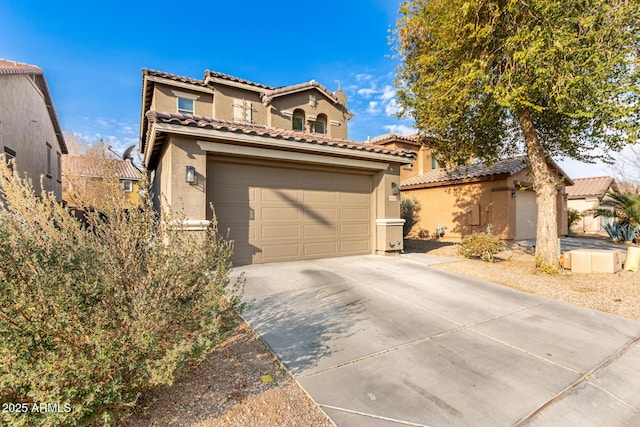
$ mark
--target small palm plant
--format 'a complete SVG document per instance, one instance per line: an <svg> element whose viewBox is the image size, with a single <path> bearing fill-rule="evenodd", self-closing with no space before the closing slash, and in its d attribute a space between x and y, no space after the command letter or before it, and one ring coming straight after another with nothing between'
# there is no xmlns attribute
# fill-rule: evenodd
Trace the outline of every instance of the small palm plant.
<svg viewBox="0 0 640 427"><path fill-rule="evenodd" d="M595 217L601 216L603 217L616 218L616 223L621 228L627 230L624 237L624 241L640 240L640 194L609 192L607 196L601 203L601 207L592 211Z"/></svg>

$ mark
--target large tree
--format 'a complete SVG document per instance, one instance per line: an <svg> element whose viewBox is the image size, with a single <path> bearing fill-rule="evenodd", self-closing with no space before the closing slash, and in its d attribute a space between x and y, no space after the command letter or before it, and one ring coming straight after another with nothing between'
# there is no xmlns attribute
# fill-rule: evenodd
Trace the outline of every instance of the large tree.
<svg viewBox="0 0 640 427"><path fill-rule="evenodd" d="M421 134L436 134L438 138L425 139L442 159L450 165L462 164L473 158L490 161L523 151L528 155L534 189L537 196L538 214L536 257L542 267L557 267L556 193L560 179L548 160L555 158L572 158L584 161L607 160L611 151L619 151L625 144L637 141L640 125L638 108L640 76L639 52L640 48L640 2L632 0L414 0L402 4L393 42L401 61L396 81L401 112L412 115Z"/></svg>

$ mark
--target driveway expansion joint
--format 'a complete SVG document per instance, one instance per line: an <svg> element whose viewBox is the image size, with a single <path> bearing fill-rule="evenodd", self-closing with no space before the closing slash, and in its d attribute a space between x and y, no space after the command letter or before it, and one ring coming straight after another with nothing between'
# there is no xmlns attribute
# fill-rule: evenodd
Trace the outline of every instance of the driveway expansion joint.
<svg viewBox="0 0 640 427"><path fill-rule="evenodd" d="M421 424L408 421L401 420L362 412L334 406L323 404L319 404L320 407L348 413L352 414L380 420L387 421L403 425L414 427L432 427L425 424Z"/></svg>
<svg viewBox="0 0 640 427"><path fill-rule="evenodd" d="M527 424L547 408L563 399L570 394L581 385L585 383L596 385L589 380L599 372L626 353L635 345L640 341L640 335L637 335L614 353L598 364L588 372L583 375L570 385L561 391L538 408L514 424L514 427L523 426ZM620 402L633 409L637 410L639 409L620 398L608 392L606 392ZM598 388L602 389L599 385Z"/></svg>

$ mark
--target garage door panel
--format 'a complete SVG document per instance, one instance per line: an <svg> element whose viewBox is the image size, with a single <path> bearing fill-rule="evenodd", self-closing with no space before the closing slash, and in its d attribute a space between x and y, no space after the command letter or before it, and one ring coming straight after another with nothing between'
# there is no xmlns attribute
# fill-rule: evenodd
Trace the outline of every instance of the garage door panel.
<svg viewBox="0 0 640 427"><path fill-rule="evenodd" d="M370 243L368 239L364 240L346 241L340 242L340 252L345 255L352 254L359 254L366 253L370 251Z"/></svg>
<svg viewBox="0 0 640 427"><path fill-rule="evenodd" d="M337 237L337 225L305 225L303 229L303 237L307 238L308 237Z"/></svg>
<svg viewBox="0 0 640 427"><path fill-rule="evenodd" d="M369 194L353 193L349 193L341 192L339 195L339 203L347 205L363 205L368 206L369 202Z"/></svg>
<svg viewBox="0 0 640 427"><path fill-rule="evenodd" d="M234 262L239 263L254 263L371 253L372 214L371 209L371 176L354 174L337 170L306 170L298 165L279 164L274 167L255 164L245 164L212 159L208 168L209 177L207 198L215 204L221 232L226 233L227 228L231 229L230 237L236 241Z"/></svg>
<svg viewBox="0 0 640 427"><path fill-rule="evenodd" d="M300 228L298 225L266 225L261 227L262 239L281 239L292 238L297 239L301 237Z"/></svg>
<svg viewBox="0 0 640 427"><path fill-rule="evenodd" d="M359 220L363 221L370 218L370 213L369 209L361 208L340 208L340 220Z"/></svg>
<svg viewBox="0 0 640 427"><path fill-rule="evenodd" d="M304 191L302 200L304 204L330 204L335 205L338 201L338 196L335 192L329 191L307 190Z"/></svg>
<svg viewBox="0 0 640 427"><path fill-rule="evenodd" d="M298 190L277 189L267 188L262 188L260 191L261 197L261 201L267 203L277 203L298 204Z"/></svg>
<svg viewBox="0 0 640 427"><path fill-rule="evenodd" d="M261 215L259 220L266 221L289 221L298 220L301 215L298 208L294 206L285 207L277 206L263 206L260 210Z"/></svg>
<svg viewBox="0 0 640 427"><path fill-rule="evenodd" d="M370 236L370 228L368 224L341 224L339 232L343 236Z"/></svg>
<svg viewBox="0 0 640 427"><path fill-rule="evenodd" d="M338 208L311 208L305 206L305 207L302 213L304 222L317 222L321 224L328 224L335 223L338 217Z"/></svg>
<svg viewBox="0 0 640 427"><path fill-rule="evenodd" d="M300 251L300 245L297 243L292 243L274 244L264 243L262 246L262 253L261 253L263 261L271 261L287 259L291 259L300 258L301 254Z"/></svg>
<svg viewBox="0 0 640 427"><path fill-rule="evenodd" d="M304 249L304 255L309 257L324 256L338 256L337 243L338 242L332 241L329 242L305 243L303 247Z"/></svg>

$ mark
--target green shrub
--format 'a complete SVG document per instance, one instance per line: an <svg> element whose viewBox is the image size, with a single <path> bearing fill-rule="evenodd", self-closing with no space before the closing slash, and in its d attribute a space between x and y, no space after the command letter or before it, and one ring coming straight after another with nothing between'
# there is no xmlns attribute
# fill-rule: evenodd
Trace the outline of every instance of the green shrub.
<svg viewBox="0 0 640 427"><path fill-rule="evenodd" d="M578 211L576 209L570 208L567 211L568 233L569 235L572 234L572 227L579 222L582 218L582 214Z"/></svg>
<svg viewBox="0 0 640 427"><path fill-rule="evenodd" d="M159 384L170 384L179 370L201 360L230 329L234 312L242 310L240 282L230 283L228 276L232 261L232 245L221 239L214 224L203 236L195 236L176 227L162 227L180 218L169 215L158 217L147 197L141 208L127 210L124 195L119 191L105 193L100 213L86 211L86 222L75 220L49 193L36 196L24 181L13 176L1 160L0 165L0 185L6 202L0 208L0 366L0 391L3 403L21 404L27 412L1 412L3 425L79 425L98 422L107 425L113 424L121 409L132 406L141 393ZM58 411L33 413L40 408ZM116 178L113 187L119 188Z"/></svg>
<svg viewBox="0 0 640 427"><path fill-rule="evenodd" d="M408 199L410 198L402 198L400 206L400 217L406 221L403 225L403 236L406 237L409 233L415 224L419 222L420 218L418 215L421 209L421 206L419 202L416 198Z"/></svg>
<svg viewBox="0 0 640 427"><path fill-rule="evenodd" d="M478 257L487 262L495 262L495 255L496 255L505 249L505 244L496 237L490 234L480 233L475 233L465 237L458 247L458 253L467 258Z"/></svg>

